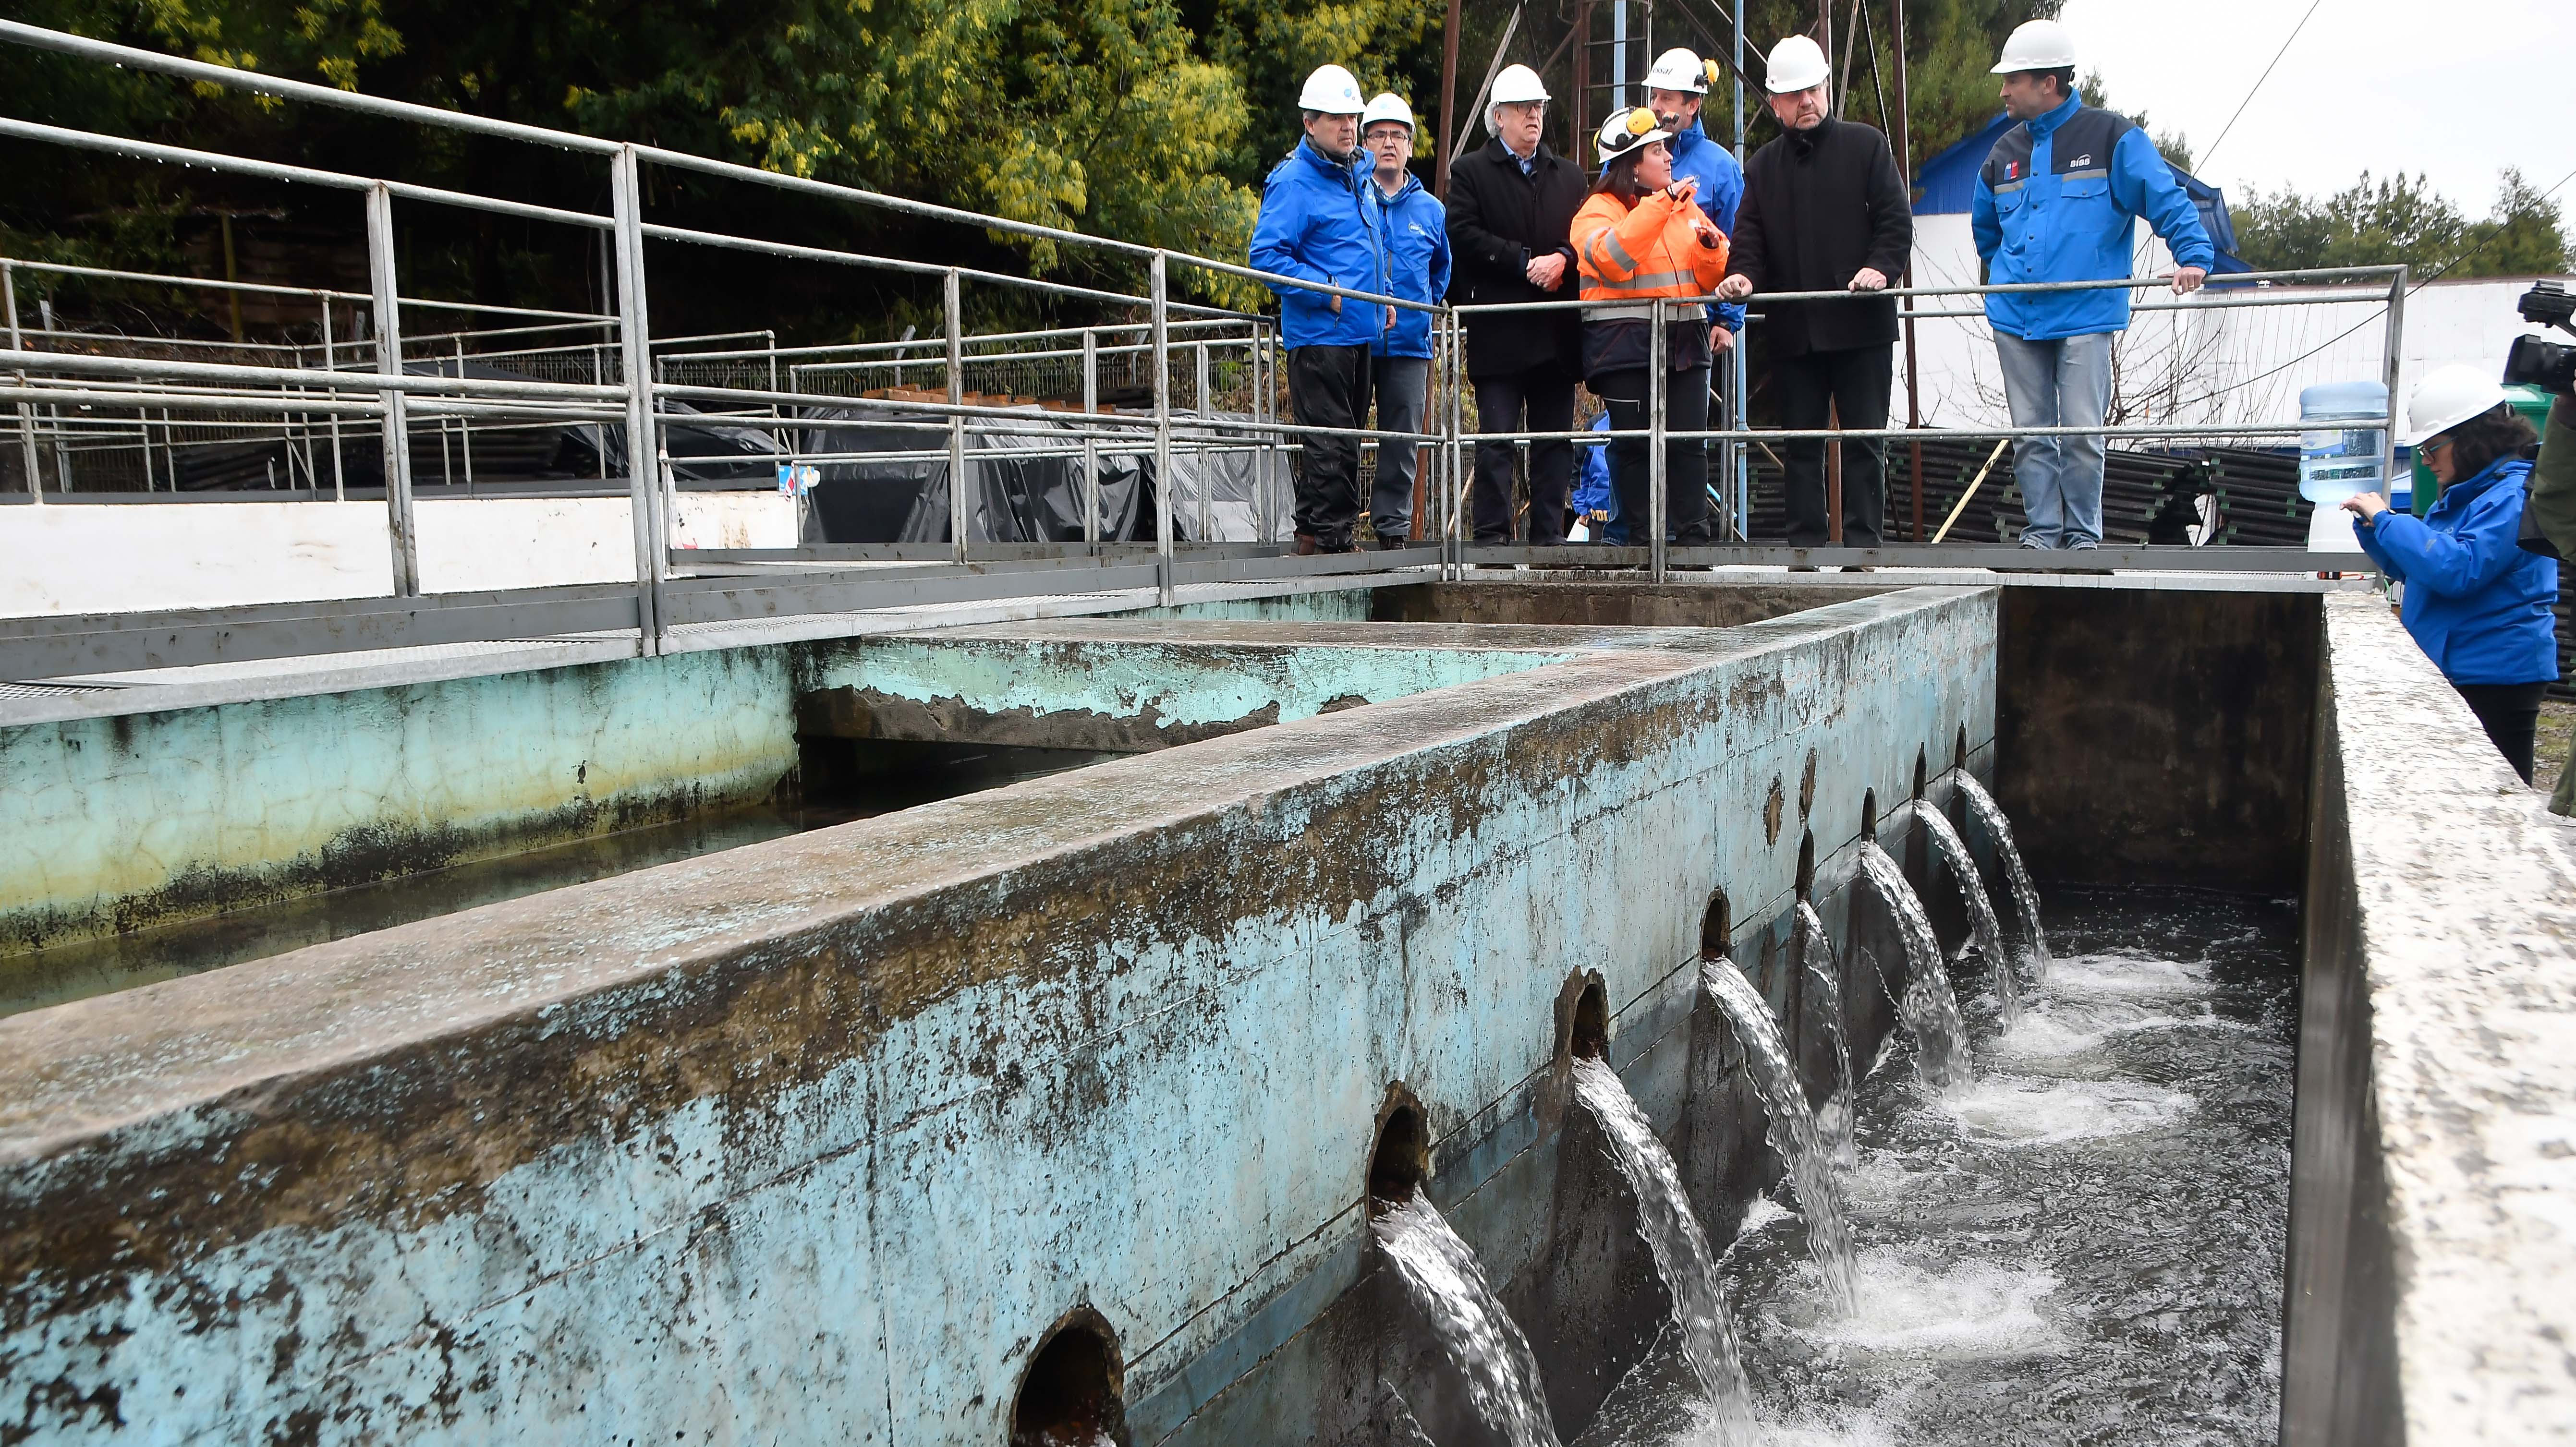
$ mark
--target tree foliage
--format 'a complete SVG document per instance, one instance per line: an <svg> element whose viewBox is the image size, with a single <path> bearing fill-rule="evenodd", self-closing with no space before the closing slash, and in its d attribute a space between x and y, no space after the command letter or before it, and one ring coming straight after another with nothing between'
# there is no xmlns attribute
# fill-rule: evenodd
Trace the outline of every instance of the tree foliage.
<svg viewBox="0 0 2576 1447"><path fill-rule="evenodd" d="M2292 187L2245 197L2230 207L2243 257L2258 269L2277 270L2405 263L2419 279L2437 272L2450 277L2512 276L2556 273L2576 268L2560 207L2511 168L2501 172L2497 202L2487 219L2471 221L2420 174L2373 178L2369 173L2341 191L2311 198Z"/></svg>
<svg viewBox="0 0 2576 1447"><path fill-rule="evenodd" d="M438 107L656 144L1021 220L1223 257L1241 256L1264 174L1296 141L1298 84L1318 63L1350 64L1367 90L1404 94L1424 120L1417 164L1435 164L1443 0L631 0L26 0L16 13L36 24ZM0 46L0 81L14 113L57 124L562 204L603 207L606 186L597 164L514 143L404 126ZM18 144L0 144L0 162L18 183L0 193L0 244L14 253L183 272L213 213L262 215L344 238L354 227L347 198ZM957 241L957 230L660 171L647 176L656 219L1133 284L1134 267L998 233ZM486 217L404 207L406 285L544 305L601 297L596 246ZM1908 6L1914 160L1930 154L1996 113L1992 57L2015 24L2055 10L2058 0L1911 0ZM749 268L691 259L700 268L655 307L685 325L724 323L707 298L728 287L829 332L888 333L922 314L911 283L838 281L838 300L815 300L820 282L762 298ZM1891 129L1895 63L1884 0L1835 5L1835 62L1848 65L1845 114ZM1559 99L1550 139L1588 160L1588 138L1572 137L1573 6L1524 7L1506 59L1539 65ZM1774 133L1759 97L1761 57L1781 36L1817 26L1817 0L1745 0L1752 142ZM1654 10L1655 44L1731 52L1733 7L1724 0L1672 0ZM1518 0L1464 0L1457 105L1468 107ZM1243 285L1182 267L1175 286L1240 301ZM1731 133L1728 87L1711 95L1711 132Z"/></svg>

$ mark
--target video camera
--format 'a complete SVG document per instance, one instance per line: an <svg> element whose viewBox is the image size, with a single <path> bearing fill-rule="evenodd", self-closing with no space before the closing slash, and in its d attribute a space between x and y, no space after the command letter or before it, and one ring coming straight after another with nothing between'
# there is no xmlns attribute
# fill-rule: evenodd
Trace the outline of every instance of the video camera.
<svg viewBox="0 0 2576 1447"><path fill-rule="evenodd" d="M2554 343L2529 334L2515 338L2509 351L2502 380L2505 385L2531 384L2553 393L2576 393L2576 346ZM2552 326L2576 336L2576 295L2570 295L2558 281L2539 281L2518 300L2518 311L2528 324Z"/></svg>

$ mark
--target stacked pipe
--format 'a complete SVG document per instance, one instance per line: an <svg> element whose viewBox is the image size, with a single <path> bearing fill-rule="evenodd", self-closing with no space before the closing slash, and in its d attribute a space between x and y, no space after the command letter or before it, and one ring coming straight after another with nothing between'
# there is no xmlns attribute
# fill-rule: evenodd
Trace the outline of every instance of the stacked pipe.
<svg viewBox="0 0 2576 1447"><path fill-rule="evenodd" d="M2183 543L2198 516L2196 500L2204 494L2217 499L2216 528L2209 542L2221 545L2300 547L2305 544L2311 505L2298 496L2296 456L2246 449L2205 449L2175 454L2114 449L2106 453L2103 504L2104 542L2114 544ZM2010 444L1998 456L1991 440L1945 438L1922 441L1926 535L1937 532L1981 469L1986 475L1943 539L1947 542L1994 545L2016 542L2026 522ZM1786 536L1785 506L1776 445L1755 448L1751 525L1754 541L1772 541ZM1898 440L1888 446L1888 542L1905 541L1910 465L1907 442Z"/></svg>

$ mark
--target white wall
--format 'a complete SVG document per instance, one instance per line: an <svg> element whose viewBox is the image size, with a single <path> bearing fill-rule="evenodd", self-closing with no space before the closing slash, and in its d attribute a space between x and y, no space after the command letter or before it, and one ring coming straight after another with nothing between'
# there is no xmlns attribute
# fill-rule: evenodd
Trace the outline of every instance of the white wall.
<svg viewBox="0 0 2576 1447"><path fill-rule="evenodd" d="M2300 389L2323 382L2382 377L2386 327L2378 301L2353 301L2357 288L2266 287L2258 295L2317 298L2313 304L2229 308L2219 290L2202 291L2184 310L2139 313L2115 352L2119 395L2134 420L2180 424L2295 423ZM2431 368L2456 362L2500 370L2513 336L2542 330L2523 324L2513 303L2531 282L2519 279L2436 281L2409 294L2402 317L2400 396ZM1989 331L1981 318L1923 320L1916 325L1921 404L1928 425L1999 426L2009 422ZM1979 271L1967 215L1918 215L1913 267L1919 285L1974 285ZM2141 221L2134 275L2171 270L2170 254ZM1899 365L1891 417L1905 417L1904 376ZM1924 306L1952 310L1974 298L1927 298Z"/></svg>
<svg viewBox="0 0 2576 1447"><path fill-rule="evenodd" d="M387 595L391 590L391 557L382 503L229 502L56 504L0 508L0 617L195 607ZM435 593L494 590L569 583L632 581L636 575L628 502L622 497L565 499L482 498L422 500L415 505L424 591ZM685 548L789 547L798 539L795 503L773 492L679 493L674 518L675 546Z"/></svg>

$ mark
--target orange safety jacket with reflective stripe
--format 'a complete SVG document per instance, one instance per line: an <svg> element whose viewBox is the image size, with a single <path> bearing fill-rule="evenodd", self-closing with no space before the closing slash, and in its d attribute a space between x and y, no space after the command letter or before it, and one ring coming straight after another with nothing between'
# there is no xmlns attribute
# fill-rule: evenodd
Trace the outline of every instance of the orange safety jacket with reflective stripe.
<svg viewBox="0 0 2576 1447"><path fill-rule="evenodd" d="M1693 297L1711 294L1725 275L1728 255L1726 237L1694 202L1677 203L1661 190L1643 197L1631 210L1614 196L1597 192L1588 198L1573 220L1570 240L1578 255L1582 300L1588 303L1635 304L1585 307L1586 321L1648 317L1649 309L1641 304L1658 297ZM1692 320L1704 316L1704 307L1667 308L1667 319ZM1702 236L1714 239L1714 245L1702 245Z"/></svg>

